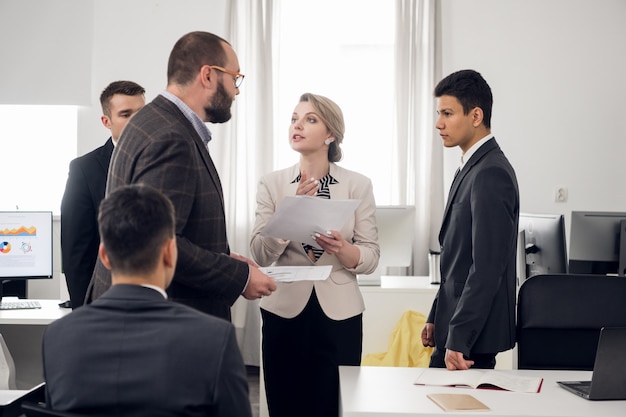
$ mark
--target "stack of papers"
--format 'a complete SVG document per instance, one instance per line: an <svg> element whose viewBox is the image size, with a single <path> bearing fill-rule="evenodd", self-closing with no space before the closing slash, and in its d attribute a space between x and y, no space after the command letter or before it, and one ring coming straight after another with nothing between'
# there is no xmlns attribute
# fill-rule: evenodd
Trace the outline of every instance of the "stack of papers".
<svg viewBox="0 0 626 417"><path fill-rule="evenodd" d="M337 200L306 196L287 196L281 202L276 211L263 230L260 235L305 243L316 247L320 247L312 237L315 233L326 234L330 230L341 230L360 203L360 200Z"/></svg>

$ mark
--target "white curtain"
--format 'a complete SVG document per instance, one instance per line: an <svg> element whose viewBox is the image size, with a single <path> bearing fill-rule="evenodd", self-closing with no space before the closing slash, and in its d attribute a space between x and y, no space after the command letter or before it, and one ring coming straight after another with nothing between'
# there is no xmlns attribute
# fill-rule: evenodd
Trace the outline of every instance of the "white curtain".
<svg viewBox="0 0 626 417"><path fill-rule="evenodd" d="M276 133L273 123L277 99L273 82L276 71L274 40L281 0L232 0L230 4L230 22L229 39L238 55L242 73L247 74L233 108L233 120L224 126L211 126L216 139L210 143L211 153L221 175L226 201L226 216L231 250L249 256L249 240L254 219L256 187L261 175L273 170L273 137ZM428 268L428 248L438 249L437 238L443 209L442 150L434 128L435 111L432 93L438 74L438 58L436 52L437 0L396 0L397 39L396 54L396 108L394 182L399 185L400 196L399 204L416 204L416 218L413 275L426 275ZM259 313L257 303L240 299L233 308L233 318L246 364L259 364ZM386 0L381 0L381 7L386 7Z"/></svg>
<svg viewBox="0 0 626 417"><path fill-rule="evenodd" d="M435 110L432 92L439 75L437 44L438 13L436 0L397 0L396 9L397 32L396 41L396 135L397 147L395 169L400 190L405 190L405 200L401 203L406 204L414 202L416 209L415 235L413 261L413 275L424 275L428 274L428 249L438 250L437 238L443 210L443 181L442 177L443 161L442 147L434 128Z"/></svg>
<svg viewBox="0 0 626 417"><path fill-rule="evenodd" d="M256 205L256 187L260 176L273 170L273 159L272 140L274 132L273 121L274 116L272 74L272 26L273 0L232 0L230 4L230 41L237 53L242 71L246 75L233 107L233 119L228 124L229 130L226 140L220 140L220 145L225 146L223 156L228 162L222 168L227 209L226 217L229 224L229 241L233 250L249 257L249 244Z"/></svg>
<svg viewBox="0 0 626 417"><path fill-rule="evenodd" d="M437 37L439 13L437 0L396 0L396 110L394 175L393 184L398 184L398 204L405 205L416 204L416 216L413 275L427 274L429 249L438 250L437 240L443 209L443 150L434 127L435 109L432 91L440 76ZM278 19L281 0L232 0L230 12L230 40L238 54L242 71L248 73L234 107L234 118L227 126L228 133L210 145L220 171L227 200L227 220L229 224L229 239L232 250L248 255L249 238L254 217L256 185L260 176L274 169L273 160L274 151L272 140L276 133L274 126L277 99L274 84L276 77L276 52L275 32L279 26ZM386 0L381 0L381 7L388 7Z"/></svg>
<svg viewBox="0 0 626 417"><path fill-rule="evenodd" d="M224 192L228 235L231 251L250 257L249 244L256 206L256 193L257 183L261 175L273 169L272 135L274 131L273 124L272 42L273 0L231 0L229 13L230 23L227 38L237 53L242 73L246 75L234 104L232 121L224 125L210 127L216 139L210 142L209 148L220 175ZM232 319L238 333L238 338L245 364L259 365L259 310L257 301L249 301L241 297L232 308Z"/></svg>

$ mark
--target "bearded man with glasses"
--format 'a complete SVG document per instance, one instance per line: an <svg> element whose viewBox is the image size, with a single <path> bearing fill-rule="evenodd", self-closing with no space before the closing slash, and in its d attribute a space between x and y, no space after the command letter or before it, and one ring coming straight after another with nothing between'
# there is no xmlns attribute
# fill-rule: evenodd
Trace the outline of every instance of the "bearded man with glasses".
<svg viewBox="0 0 626 417"><path fill-rule="evenodd" d="M231 119L231 107L243 80L236 53L227 41L209 32L191 32L179 39L170 54L167 73L168 87L132 119L125 129L113 154L108 179L107 194L124 185L142 183L158 189L174 203L176 218L176 232L179 260L172 283L167 291L169 298L210 314L230 320L230 308L240 295L250 300L269 295L276 289L275 281L261 272L253 261L230 251L226 233L225 213L220 179L207 147L212 135L205 123L223 123ZM94 300L111 286L111 276L99 260L94 270L86 301Z"/></svg>

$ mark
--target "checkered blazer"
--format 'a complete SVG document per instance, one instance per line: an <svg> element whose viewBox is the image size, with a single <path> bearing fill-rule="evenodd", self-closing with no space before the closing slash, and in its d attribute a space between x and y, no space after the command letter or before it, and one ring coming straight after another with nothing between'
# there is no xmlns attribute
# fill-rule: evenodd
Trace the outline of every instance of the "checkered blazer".
<svg viewBox="0 0 626 417"><path fill-rule="evenodd" d="M107 194L123 185L140 183L148 185L161 191L170 198L175 208L178 252L178 263L173 281L167 291L172 299L210 313L214 310L209 304L221 303L230 306L240 296L247 282L249 270L246 263L231 258L227 239L223 197L220 179L212 160L204 144L192 125L175 104L158 95L154 100L139 111L129 122L125 128L113 154L107 182ZM98 261L92 277L86 302L99 297L110 285L110 272Z"/></svg>

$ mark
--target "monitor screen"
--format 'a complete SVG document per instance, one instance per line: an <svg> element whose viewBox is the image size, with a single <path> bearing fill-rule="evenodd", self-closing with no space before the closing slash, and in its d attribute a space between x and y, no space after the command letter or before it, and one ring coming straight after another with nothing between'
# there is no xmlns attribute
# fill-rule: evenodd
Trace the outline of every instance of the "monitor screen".
<svg viewBox="0 0 626 417"><path fill-rule="evenodd" d="M524 250L526 257L526 278L536 275L543 274L567 273L567 257L565 227L564 216L561 214L542 214L520 213L519 222L519 230L524 232L523 241L525 246Z"/></svg>
<svg viewBox="0 0 626 417"><path fill-rule="evenodd" d="M53 274L52 257L52 211L1 211L0 216L0 279L4 280L19 279L52 278Z"/></svg>
<svg viewBox="0 0 626 417"><path fill-rule="evenodd" d="M620 243L626 241L626 212L619 212L573 211L571 219L570 244L570 272L577 274L618 274L623 276L626 268L626 244Z"/></svg>
<svg viewBox="0 0 626 417"><path fill-rule="evenodd" d="M371 274L367 275L359 275L358 280L361 285L379 285L381 275L406 275L412 264L415 216L415 210L414 206L377 206L376 211L376 218L378 233L378 241L380 248L380 256L377 269ZM397 270L402 270L402 273L398 273Z"/></svg>

